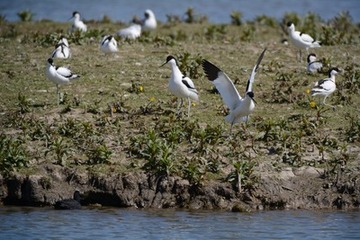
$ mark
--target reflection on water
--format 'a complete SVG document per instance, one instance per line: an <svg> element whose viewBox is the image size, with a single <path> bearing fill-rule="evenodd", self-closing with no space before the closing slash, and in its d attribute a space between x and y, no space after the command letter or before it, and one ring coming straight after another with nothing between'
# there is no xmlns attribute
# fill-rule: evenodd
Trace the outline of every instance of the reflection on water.
<svg viewBox="0 0 360 240"><path fill-rule="evenodd" d="M0 212L0 239L107 239L233 239L302 239L360 239L360 211L354 211L277 211L268 211L249 213L236 213L220 211L187 211L154 209L148 210L120 209L116 208L88 209L69 211L62 211L45 208L33 208L1 207Z"/></svg>
<svg viewBox="0 0 360 240"><path fill-rule="evenodd" d="M261 0L236 1L232 0L184 0L178 1L172 0L124 0L120 1L116 0L108 0L104 1L92 0L63 0L59 1L49 0L2 0L0 3L0 14L5 15L7 20L11 21L15 21L19 20L17 13L24 10L29 10L35 14L35 19L49 19L64 22L68 20L74 10L80 11L85 19L102 19L105 15L116 21L129 22L134 15L142 16L145 9L149 8L153 10L160 21L167 22L166 14L182 16L190 6L196 13L208 16L209 21L217 23L230 23L230 14L234 11L238 11L242 13L245 20L253 20L256 16L265 15L280 19L287 12L295 12L301 15L311 12L319 14L323 19L327 20L334 17L341 11L349 11L355 22L360 22L360 0L303 0L299 1L279 0L273 0L269 1Z"/></svg>

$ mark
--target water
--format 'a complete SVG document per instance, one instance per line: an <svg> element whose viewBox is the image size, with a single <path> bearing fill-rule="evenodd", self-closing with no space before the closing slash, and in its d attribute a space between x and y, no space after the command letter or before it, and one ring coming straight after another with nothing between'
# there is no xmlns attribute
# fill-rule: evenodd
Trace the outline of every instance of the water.
<svg viewBox="0 0 360 240"><path fill-rule="evenodd" d="M5 16L8 21L15 21L19 20L17 13L24 10L29 10L35 14L35 20L44 19L49 19L56 21L64 22L68 20L74 10L80 11L85 19L93 19L97 20L102 19L105 14L115 21L128 22L136 15L142 17L145 9L150 8L155 12L157 19L163 22L167 21L166 15L174 15L183 16L186 10L191 7L199 14L208 16L209 21L215 23L230 23L230 14L234 11L240 11L243 15L243 20L251 20L260 15L265 15L281 19L286 12L296 12L302 16L310 12L316 13L326 20L332 18L342 11L348 11L356 23L360 21L360 0L263 0L244 0L240 1L230 0L137 0L107 0L103 1L95 0L62 0L58 1L54 0L2 0L0 3L0 14Z"/></svg>
<svg viewBox="0 0 360 240"><path fill-rule="evenodd" d="M0 239L328 239L360 239L360 211L306 211L302 210L292 211L268 211L249 213L237 213L218 211L187 211L152 209L154 210L143 210L108 208L98 209L87 209L71 211L60 211L47 208L35 208L1 207L0 212Z"/></svg>

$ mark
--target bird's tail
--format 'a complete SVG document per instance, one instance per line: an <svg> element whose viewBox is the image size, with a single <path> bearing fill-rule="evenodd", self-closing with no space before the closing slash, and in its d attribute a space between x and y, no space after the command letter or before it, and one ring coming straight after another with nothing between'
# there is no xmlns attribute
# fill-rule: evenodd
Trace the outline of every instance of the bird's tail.
<svg viewBox="0 0 360 240"><path fill-rule="evenodd" d="M321 41L314 40L311 45L312 48L316 48L321 47L320 42Z"/></svg>
<svg viewBox="0 0 360 240"><path fill-rule="evenodd" d="M190 91L190 93L189 98L195 101L199 101L199 96L196 90L194 91Z"/></svg>
<svg viewBox="0 0 360 240"><path fill-rule="evenodd" d="M311 91L311 96L314 96L322 93L324 91L320 89L314 89L312 90Z"/></svg>
<svg viewBox="0 0 360 240"><path fill-rule="evenodd" d="M74 74L69 78L72 79L80 78L80 75Z"/></svg>

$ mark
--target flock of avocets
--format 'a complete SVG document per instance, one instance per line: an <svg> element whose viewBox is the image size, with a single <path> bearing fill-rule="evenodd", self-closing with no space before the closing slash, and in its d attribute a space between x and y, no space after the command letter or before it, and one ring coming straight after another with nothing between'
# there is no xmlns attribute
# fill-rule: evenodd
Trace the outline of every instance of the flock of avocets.
<svg viewBox="0 0 360 240"><path fill-rule="evenodd" d="M252 87L257 70L266 52L266 47L261 53L249 77L245 91L245 96L241 97L232 80L226 74L216 66L207 60L202 60L202 67L207 77L214 85L220 94L224 102L229 109L229 114L225 117L225 121L231 124L230 133L232 128L233 124L240 122L247 122L249 116L253 111L255 107L254 93ZM172 56L168 56L165 63L170 65L172 72L168 87L169 91L178 98L177 114L183 105L183 98L188 99L188 109L187 116L190 117L191 100L195 101L199 101L199 95L192 80L181 73L176 59ZM80 76L71 72L67 67L55 67L53 58L61 58L66 59L71 57L71 53L68 41L65 37L61 37L50 57L47 62L46 75L48 79L55 83L57 88L58 105L60 101L59 85L66 84ZM153 11L149 10L145 11L143 19L137 21L130 26L120 30L117 33L120 37L130 39L135 39L139 37L142 31L154 30L157 26L157 22ZM327 105L325 101L328 96L336 90L335 75L340 72L338 68L334 67L328 71L328 77L317 81L311 91L311 96L320 95L324 96L323 104ZM320 47L320 43L307 34L295 30L294 24L289 22L287 26L290 41L299 49L301 60L301 50L306 49ZM102 38L100 45L100 50L107 54L118 52L117 42L113 35L107 35ZM308 72L312 73L320 71L323 66L321 62L316 60L316 54L310 53L307 58L307 68ZM81 19L80 12L73 12L71 31L87 31L87 27Z"/></svg>

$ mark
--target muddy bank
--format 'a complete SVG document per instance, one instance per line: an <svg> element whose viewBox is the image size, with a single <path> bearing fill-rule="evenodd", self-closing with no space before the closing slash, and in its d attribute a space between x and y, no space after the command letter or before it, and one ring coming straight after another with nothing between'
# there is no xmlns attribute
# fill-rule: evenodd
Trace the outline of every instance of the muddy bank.
<svg viewBox="0 0 360 240"><path fill-rule="evenodd" d="M96 204L106 206L144 208L175 208L198 209L220 209L236 211L243 211L277 209L355 209L360 207L360 186L345 175L337 177L337 182L331 183L323 178L324 170L311 167L303 167L296 169L288 168L278 173L262 172L257 187L252 190L240 193L228 182L214 181L207 181L200 185L195 185L180 177L166 176L155 177L143 172L105 175L94 175L84 170L82 171L54 165L43 166L41 173L26 176L17 174L7 178L0 177L0 191L1 203L5 205L36 206L51 206L58 200L70 198L75 190L80 190L82 197L82 205L89 205Z"/></svg>

